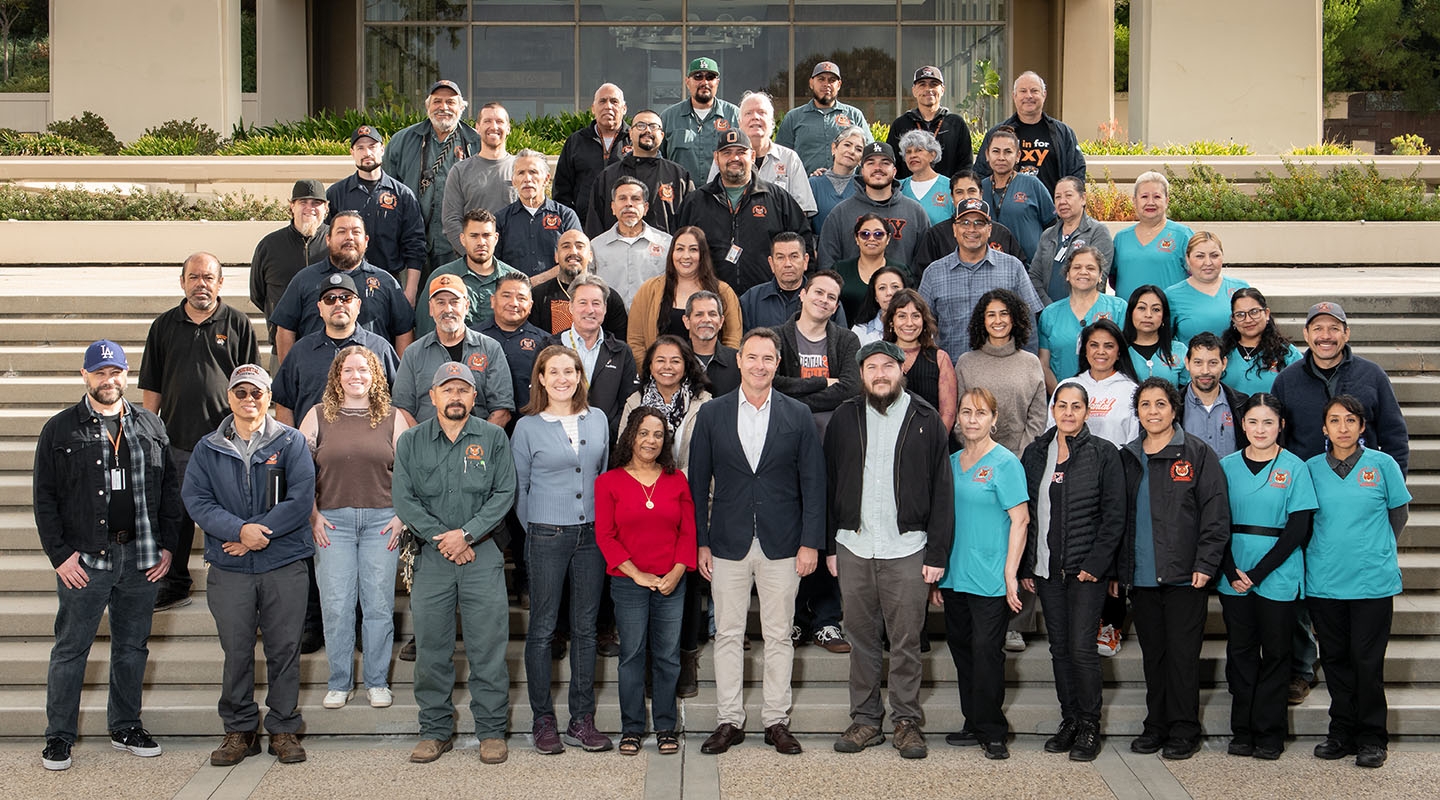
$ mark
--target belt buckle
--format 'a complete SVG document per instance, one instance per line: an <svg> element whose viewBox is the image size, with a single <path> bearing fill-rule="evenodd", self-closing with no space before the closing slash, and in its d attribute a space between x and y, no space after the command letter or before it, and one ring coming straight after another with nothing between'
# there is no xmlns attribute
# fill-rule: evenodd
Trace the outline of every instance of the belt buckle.
<svg viewBox="0 0 1440 800"><path fill-rule="evenodd" d="M112 539L117 543L122 545L130 543L134 539L134 535L133 531L124 530L120 531L112 531Z"/></svg>

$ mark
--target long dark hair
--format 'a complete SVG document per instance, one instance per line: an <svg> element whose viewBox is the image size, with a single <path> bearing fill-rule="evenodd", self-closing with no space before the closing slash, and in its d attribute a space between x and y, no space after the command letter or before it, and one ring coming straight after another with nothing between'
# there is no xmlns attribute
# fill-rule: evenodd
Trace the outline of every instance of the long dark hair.
<svg viewBox="0 0 1440 800"><path fill-rule="evenodd" d="M702 229L694 226L685 226L674 232L671 245L666 255L664 285L654 329L657 334L668 329L678 281L678 275L675 269L673 260L676 246L681 235L689 234L695 237L699 251L699 264L696 277L703 289L720 295L720 283L715 273L706 237Z"/></svg>
<svg viewBox="0 0 1440 800"><path fill-rule="evenodd" d="M1095 333L1100 332L1109 334L1116 340L1118 347L1115 369L1139 385L1140 382L1125 346L1125 341L1120 327L1110 320L1101 318L1082 329L1079 341L1079 368L1076 375L1088 372L1090 368L1086 351L1086 346Z"/></svg>
<svg viewBox="0 0 1440 800"><path fill-rule="evenodd" d="M1291 343L1277 328L1272 313L1261 332L1258 346L1255 355L1260 371L1272 370L1277 372L1283 368ZM1222 353L1228 358L1240 343L1240 335L1232 319L1222 337ZM1260 291L1252 287L1245 287L1235 292L1231 299L1231 308L1233 313L1236 301L1243 298L1252 299L1268 310L1268 302Z"/></svg>
<svg viewBox="0 0 1440 800"><path fill-rule="evenodd" d="M987 292L980 297L971 314L968 328L970 349L978 351L989 341L984 321L985 311L992 301L998 300L1005 304L1010 314L1012 322L1011 340L1016 343L1017 349L1022 348L1029 338L1033 323L1033 314L1019 295L1009 289L996 289Z"/></svg>
<svg viewBox="0 0 1440 800"><path fill-rule="evenodd" d="M697 396L701 392L711 388L706 372L699 362L688 342L672 334L665 334L656 338L645 351L643 360L639 367L639 377L642 388L651 380L650 365L659 346L668 345L677 347L685 363L685 379L689 381L692 396Z"/></svg>
<svg viewBox="0 0 1440 800"><path fill-rule="evenodd" d="M661 424L664 435L663 445L656 461L664 474L672 474L677 470L673 448L673 435L663 414L655 408L644 406L637 406L630 414L625 427L618 438L611 463L620 468L627 466L633 459L634 444L641 422L647 418L657 419Z"/></svg>
<svg viewBox="0 0 1440 800"><path fill-rule="evenodd" d="M903 270L897 267L888 265L880 268L873 273L867 286L866 296L857 309L857 323L866 323L882 312L876 294L876 283L883 275L890 274L897 276L900 280L902 289L908 287L910 283L908 274Z"/></svg>
<svg viewBox="0 0 1440 800"><path fill-rule="evenodd" d="M1138 332L1133 322L1133 318L1138 300L1146 294L1156 294L1162 308L1162 322L1157 332L1158 342L1156 354L1167 366L1175 367L1175 359L1173 355L1174 332L1169 301L1163 289L1156 284L1146 284L1134 290L1129 298L1124 323L1122 344L1127 346L1132 345ZM1127 369L1133 379L1133 365ZM1084 361L1082 345L1082 362ZM1128 363L1128 352L1125 361Z"/></svg>
<svg viewBox="0 0 1440 800"><path fill-rule="evenodd" d="M932 310L922 296L915 289L903 288L892 297L883 317L883 340L893 343L897 341L893 325L893 319L898 309L913 305L921 314L923 320L922 329L917 341L922 350L928 350L935 347L935 336L938 326Z"/></svg>

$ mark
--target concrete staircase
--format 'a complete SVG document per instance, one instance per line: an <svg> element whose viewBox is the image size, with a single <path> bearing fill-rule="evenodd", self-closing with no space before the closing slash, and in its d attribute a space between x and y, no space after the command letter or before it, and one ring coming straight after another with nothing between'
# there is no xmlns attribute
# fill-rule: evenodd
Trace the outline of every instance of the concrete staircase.
<svg viewBox="0 0 1440 800"><path fill-rule="evenodd" d="M13 293L0 301L0 661L8 678L0 689L0 736L37 736L43 731L46 673L56 607L54 573L39 547L31 509L31 470L35 437L46 419L82 396L78 371L85 344L104 336L125 345L133 366L129 398L139 402L138 371L149 321L178 301L173 267L131 268L77 287L67 277L60 268L35 268L34 293ZM1267 285L1261 275L1246 276L1267 293L1286 333L1299 342L1299 327L1314 292L1342 301L1349 314L1357 352L1379 363L1392 374L1413 438L1410 487L1415 499L1400 555L1407 592L1398 598L1387 667L1392 734L1440 735L1440 378L1440 294L1416 295L1364 286L1346 291L1315 269L1317 280L1288 295ZM221 653L204 599L205 565L198 555L190 557L197 588L193 605L155 615L145 699L146 726L159 735L216 735ZM328 670L323 652L303 657L301 702L311 734L410 734L416 731L412 664L395 660L392 676L397 702L390 709L371 710L361 697L345 710L330 711L320 708ZM793 727L799 732L836 732L848 725L847 658L809 645L796 651ZM1041 637L1024 653L1007 658L1007 714L1016 733L1049 733L1058 720L1048 653ZM1128 636L1118 657L1102 660L1106 683L1104 729L1109 734L1138 734L1144 713L1144 687L1138 642ZM1207 734L1228 735L1229 701L1224 682L1224 630L1217 601L1212 599L1201 665L1203 714ZM960 727L954 668L943 639L925 659L926 728L937 733ZM81 718L82 735L104 733L109 628L104 622L90 660ZM512 681L512 727L519 732L530 726L522 645L528 613L512 607L507 655ZM696 732L714 726L713 674L707 649L701 659L701 695L681 704L685 727ZM616 659L601 659L597 669L598 723L603 730L619 730ZM1304 705L1292 709L1291 731L1302 736L1324 733L1328 700L1323 683ZM759 726L760 647L747 654L746 674L756 685L747 695L751 728ZM460 731L471 730L463 682L455 690ZM407 595L397 601L397 625L403 635L412 630ZM555 671L557 705L565 705L568 664L559 663ZM257 334L264 338L264 325L238 290L228 299L255 315ZM246 286L246 269L236 268L226 275L232 288ZM931 612L930 630L944 631L939 614ZM264 683L264 662L257 652L257 676Z"/></svg>

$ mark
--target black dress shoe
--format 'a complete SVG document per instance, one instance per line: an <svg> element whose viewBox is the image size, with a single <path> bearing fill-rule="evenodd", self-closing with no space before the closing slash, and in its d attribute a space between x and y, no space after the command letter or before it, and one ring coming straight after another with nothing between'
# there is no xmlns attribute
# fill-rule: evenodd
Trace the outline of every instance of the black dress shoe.
<svg viewBox="0 0 1440 800"><path fill-rule="evenodd" d="M324 648L325 644L323 630L310 629L303 631L300 646L301 654L308 654L316 652Z"/></svg>
<svg viewBox="0 0 1440 800"><path fill-rule="evenodd" d="M1283 752L1283 746L1270 747L1268 746L1256 746L1253 753L1253 757L1258 759L1271 761L1278 760L1281 756Z"/></svg>
<svg viewBox="0 0 1440 800"><path fill-rule="evenodd" d="M778 753L789 755L799 754L803 751L801 745L789 730L787 723L777 723L765 729L764 740L765 744L773 746Z"/></svg>
<svg viewBox="0 0 1440 800"><path fill-rule="evenodd" d="M945 736L946 745L961 747L970 747L979 746L980 743L974 732L966 729L963 729L957 732L950 733Z"/></svg>
<svg viewBox="0 0 1440 800"><path fill-rule="evenodd" d="M1358 749L1358 754L1355 762L1357 766L1369 768L1379 768L1385 763L1387 756L1387 748L1376 745L1361 745Z"/></svg>
<svg viewBox="0 0 1440 800"><path fill-rule="evenodd" d="M705 754L720 754L725 752L731 747L745 741L745 731L729 723L723 723L701 744L701 752Z"/></svg>
<svg viewBox="0 0 1440 800"><path fill-rule="evenodd" d="M1078 731L1078 721L1071 719L1062 720L1056 733L1044 742L1044 751L1050 753L1067 753L1073 747Z"/></svg>
<svg viewBox="0 0 1440 800"><path fill-rule="evenodd" d="M1131 742L1130 748L1132 752L1147 755L1156 753L1160 751L1164 745L1163 737L1158 734L1150 732L1145 732Z"/></svg>
<svg viewBox="0 0 1440 800"><path fill-rule="evenodd" d="M1166 742L1161 753L1162 758L1169 760L1187 760L1200 750L1201 744L1200 737L1192 739L1183 739L1175 738Z"/></svg>
<svg viewBox="0 0 1440 800"><path fill-rule="evenodd" d="M1004 760L1009 758L1010 756L1007 746L1003 741L997 741L993 742L987 742L982 745L984 757L991 760Z"/></svg>
<svg viewBox="0 0 1440 800"><path fill-rule="evenodd" d="M1347 745L1336 739L1328 737L1314 748L1315 757L1325 760L1337 760L1357 753L1356 747L1352 745Z"/></svg>
<svg viewBox="0 0 1440 800"><path fill-rule="evenodd" d="M1227 753L1233 756L1250 757L1255 754L1256 749L1253 744L1236 740L1232 740L1227 747Z"/></svg>
<svg viewBox="0 0 1440 800"><path fill-rule="evenodd" d="M416 644L413 635L406 644L402 646L398 654L398 658L403 661L412 662L416 660Z"/></svg>

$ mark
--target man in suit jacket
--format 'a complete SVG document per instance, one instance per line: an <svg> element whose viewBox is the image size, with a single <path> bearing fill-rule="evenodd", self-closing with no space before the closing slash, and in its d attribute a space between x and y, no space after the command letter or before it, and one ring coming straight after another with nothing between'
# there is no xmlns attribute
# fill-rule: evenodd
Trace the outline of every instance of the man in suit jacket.
<svg viewBox="0 0 1440 800"><path fill-rule="evenodd" d="M758 592L765 647L763 723L766 743L785 755L802 752L789 727L793 649L790 630L800 578L812 572L825 545L825 471L823 454L811 413L802 403L771 389L780 356L780 340L773 330L761 327L744 335L739 353L741 387L706 404L699 410L691 446L689 480L696 501L698 560L701 576L711 580L717 630L714 652L717 693L717 730L702 744L702 752L715 755L744 740L743 643L752 580Z"/></svg>

